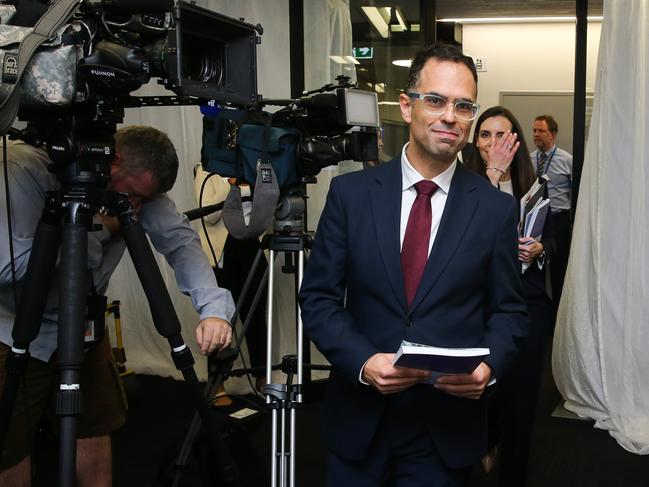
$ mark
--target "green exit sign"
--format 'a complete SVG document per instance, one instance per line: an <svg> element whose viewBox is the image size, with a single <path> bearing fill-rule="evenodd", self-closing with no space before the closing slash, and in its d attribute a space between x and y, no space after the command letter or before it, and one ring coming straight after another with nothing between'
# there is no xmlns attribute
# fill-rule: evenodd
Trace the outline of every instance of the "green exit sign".
<svg viewBox="0 0 649 487"><path fill-rule="evenodd" d="M372 59L373 57L373 48L371 47L354 47L353 50L353 54L354 58L359 59Z"/></svg>

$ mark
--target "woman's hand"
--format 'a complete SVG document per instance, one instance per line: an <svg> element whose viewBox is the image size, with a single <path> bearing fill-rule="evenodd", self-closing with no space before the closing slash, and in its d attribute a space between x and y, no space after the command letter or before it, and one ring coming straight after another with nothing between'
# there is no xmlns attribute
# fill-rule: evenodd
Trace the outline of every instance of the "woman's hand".
<svg viewBox="0 0 649 487"><path fill-rule="evenodd" d="M520 146L520 143L517 139L517 134L508 131L500 138L496 138L496 139L487 152L487 171L496 172L503 174L508 171L515 154Z"/></svg>
<svg viewBox="0 0 649 487"><path fill-rule="evenodd" d="M544 248L542 243L528 237L520 237L519 240L519 261L527 263L531 263L539 256L543 253Z"/></svg>

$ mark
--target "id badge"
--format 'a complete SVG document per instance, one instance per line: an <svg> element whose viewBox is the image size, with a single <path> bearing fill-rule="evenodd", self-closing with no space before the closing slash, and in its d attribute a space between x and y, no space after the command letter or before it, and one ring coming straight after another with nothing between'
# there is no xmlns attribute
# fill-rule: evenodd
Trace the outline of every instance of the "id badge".
<svg viewBox="0 0 649 487"><path fill-rule="evenodd" d="M86 349L90 348L101 341L105 333L105 315L107 307L107 297L100 295L89 295L87 299L86 316L84 334L84 341Z"/></svg>

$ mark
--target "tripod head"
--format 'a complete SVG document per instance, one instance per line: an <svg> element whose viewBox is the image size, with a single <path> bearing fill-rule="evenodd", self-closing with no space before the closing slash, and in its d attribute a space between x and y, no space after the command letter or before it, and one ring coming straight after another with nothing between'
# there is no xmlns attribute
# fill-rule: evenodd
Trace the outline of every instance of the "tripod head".
<svg viewBox="0 0 649 487"><path fill-rule="evenodd" d="M278 204L275 211L274 217L273 228L274 232L287 235L299 235L305 232L306 186L300 185L285 190L281 192Z"/></svg>

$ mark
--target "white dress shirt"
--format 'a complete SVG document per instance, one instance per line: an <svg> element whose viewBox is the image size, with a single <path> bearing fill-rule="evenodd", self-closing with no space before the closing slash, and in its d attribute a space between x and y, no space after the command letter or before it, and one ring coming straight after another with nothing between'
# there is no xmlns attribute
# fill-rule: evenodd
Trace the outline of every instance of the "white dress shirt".
<svg viewBox="0 0 649 487"><path fill-rule="evenodd" d="M400 245L402 246L411 209L413 205L417 195L414 185L418 182L425 179L411 164L407 156L407 151L408 143L403 147L401 156L402 178L402 196L400 230ZM432 196L430 200L432 215L428 253L429 255L436 237L439 226L448 195L452 179L457 166L457 161L455 161L443 172L431 180L439 187Z"/></svg>

